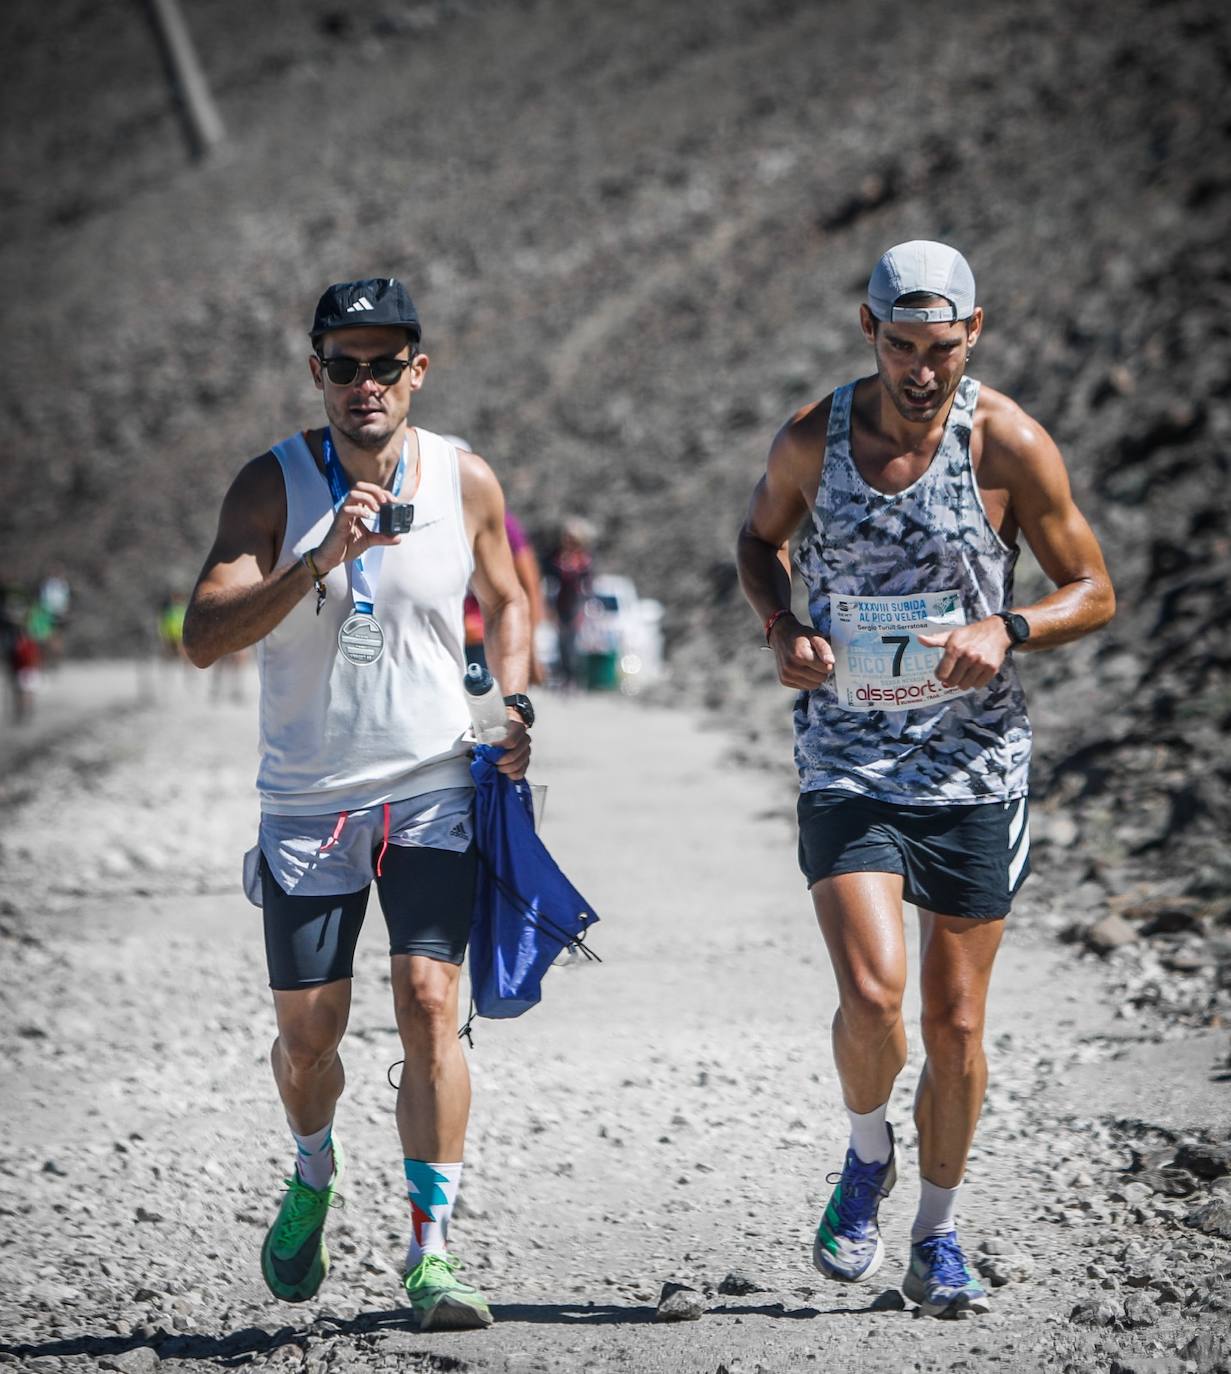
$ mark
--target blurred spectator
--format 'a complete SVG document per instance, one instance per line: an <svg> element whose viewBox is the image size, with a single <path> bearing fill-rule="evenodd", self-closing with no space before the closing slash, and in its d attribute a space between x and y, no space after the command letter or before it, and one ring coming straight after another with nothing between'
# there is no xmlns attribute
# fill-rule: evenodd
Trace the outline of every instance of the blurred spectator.
<svg viewBox="0 0 1231 1374"><path fill-rule="evenodd" d="M210 681L209 698L212 703L220 702L226 694L234 704L242 704L245 699L245 666L248 660L248 650L241 650L232 654L222 655L215 663L210 671Z"/></svg>
<svg viewBox="0 0 1231 1374"><path fill-rule="evenodd" d="M153 660L146 658L138 660L138 682L140 699L145 702L153 702L163 697L167 690L177 691L181 685L192 683L191 665L183 648L183 627L187 606L186 599L178 592L168 589L161 599L153 625L156 635Z"/></svg>
<svg viewBox="0 0 1231 1374"><path fill-rule="evenodd" d="M38 643L27 631L19 630L13 641L10 653L10 667L13 683L13 718L18 722L28 718L32 713L36 694L41 684L42 651Z"/></svg>
<svg viewBox="0 0 1231 1374"><path fill-rule="evenodd" d="M577 636L586 604L592 593L593 556L591 552L594 536L593 526L582 517L571 517L562 524L558 547L546 563L554 579L553 608L557 622L559 650L559 672L562 685L566 687L578 686L581 681L577 650Z"/></svg>
<svg viewBox="0 0 1231 1374"><path fill-rule="evenodd" d="M55 621L52 615L36 596L30 602L25 618L25 631L39 646L41 654L55 632Z"/></svg>
<svg viewBox="0 0 1231 1374"><path fill-rule="evenodd" d="M11 688L11 715L15 723L20 723L31 716L41 679L42 654L38 642L29 631L28 623L33 604L25 594L12 587L5 587L0 595L0 641Z"/></svg>
<svg viewBox="0 0 1231 1374"><path fill-rule="evenodd" d="M186 602L182 595L168 591L164 597L159 609L158 624L158 636L163 658L167 660L187 661L183 649L183 627L186 610Z"/></svg>
<svg viewBox="0 0 1231 1374"><path fill-rule="evenodd" d="M67 620L71 602L71 592L70 585L61 567L55 565L45 577L38 590L38 600L59 626Z"/></svg>
<svg viewBox="0 0 1231 1374"><path fill-rule="evenodd" d="M68 618L71 596L69 583L57 566L39 584L26 618L26 628L39 647L42 664L48 668L57 666L63 655L63 631Z"/></svg>

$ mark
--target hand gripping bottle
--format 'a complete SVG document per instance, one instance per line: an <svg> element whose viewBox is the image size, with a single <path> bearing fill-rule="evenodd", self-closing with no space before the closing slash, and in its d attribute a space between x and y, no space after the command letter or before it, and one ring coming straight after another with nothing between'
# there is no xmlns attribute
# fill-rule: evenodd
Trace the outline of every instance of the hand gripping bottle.
<svg viewBox="0 0 1231 1374"><path fill-rule="evenodd" d="M499 686L488 669L481 664L471 663L467 667L463 681L476 741L487 744L497 743L504 739L508 730L508 716Z"/></svg>

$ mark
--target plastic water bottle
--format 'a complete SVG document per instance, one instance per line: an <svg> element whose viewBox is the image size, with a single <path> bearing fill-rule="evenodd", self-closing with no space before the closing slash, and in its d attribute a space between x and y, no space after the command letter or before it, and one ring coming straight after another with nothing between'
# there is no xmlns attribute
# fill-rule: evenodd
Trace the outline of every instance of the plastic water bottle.
<svg viewBox="0 0 1231 1374"><path fill-rule="evenodd" d="M504 739L508 730L508 717L498 683L486 667L476 662L468 665L463 679L475 737L478 742L488 744L497 743Z"/></svg>

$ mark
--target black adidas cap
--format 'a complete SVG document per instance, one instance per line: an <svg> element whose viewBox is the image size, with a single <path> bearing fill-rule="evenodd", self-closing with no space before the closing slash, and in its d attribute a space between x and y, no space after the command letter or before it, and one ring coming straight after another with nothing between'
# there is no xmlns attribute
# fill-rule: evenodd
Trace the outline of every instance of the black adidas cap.
<svg viewBox="0 0 1231 1374"><path fill-rule="evenodd" d="M314 340L326 332L344 328L364 326L391 326L407 329L416 345L421 337L421 326L415 305L402 283L395 278L374 278L330 285L318 301L310 334Z"/></svg>

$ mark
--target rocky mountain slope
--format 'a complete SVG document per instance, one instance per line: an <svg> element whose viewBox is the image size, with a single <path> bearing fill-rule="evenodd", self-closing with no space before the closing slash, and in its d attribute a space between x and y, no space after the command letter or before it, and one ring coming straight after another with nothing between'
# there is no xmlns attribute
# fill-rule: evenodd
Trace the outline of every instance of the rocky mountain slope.
<svg viewBox="0 0 1231 1374"><path fill-rule="evenodd" d="M1019 398L1059 439L1117 577L1121 614L1097 640L1028 665L1041 738L1037 812L1076 816L1081 864L1116 887L1163 873L1211 898L1226 879L1231 715L1228 675L1231 274L1227 260L1230 19L1213 0L975 5L820 5L784 0L572 6L565 1L389 0L359 9L321 0L184 4L230 138L220 157L192 164L142 6L20 0L6 11L11 62L3 93L0 265L8 316L5 400L0 405L0 534L14 579L61 560L77 588L79 652L138 646L165 586L189 584L209 542L221 490L244 459L316 414L303 334L318 290L332 279L389 271L407 279L423 313L433 373L415 415L426 426L465 433L499 468L514 506L538 532L578 509L597 522L604 558L667 603L678 681L748 723L749 755L782 761L787 700L768 684L755 626L734 585L732 537L772 432L791 409L868 366L855 313L870 264L887 244L911 236L953 239L970 255L989 318L978 375Z"/></svg>

